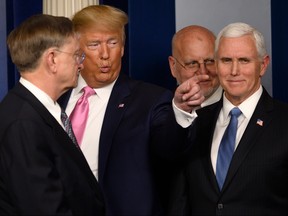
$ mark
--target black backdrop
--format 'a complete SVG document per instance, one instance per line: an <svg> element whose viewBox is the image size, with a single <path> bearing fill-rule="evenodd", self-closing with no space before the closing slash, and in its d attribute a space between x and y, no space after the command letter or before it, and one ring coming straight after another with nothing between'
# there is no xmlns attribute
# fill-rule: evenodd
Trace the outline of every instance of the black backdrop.
<svg viewBox="0 0 288 216"><path fill-rule="evenodd" d="M151 1L150 5L147 0L100 0L100 4L106 4L118 7L128 13L129 17L129 23L127 27L127 39L124 58L123 59L123 72L128 74L135 79L140 79L173 89L175 82L170 73L168 62L168 56L171 52L171 39L175 31L175 4L174 0L163 0ZM288 102L288 86L287 88L288 72L286 62L288 62L288 17L286 0L271 0L272 58L273 97ZM7 19L6 28L7 34L24 19L34 14L42 13L42 0L6 0L6 13ZM4 82L8 82L8 90L17 82L19 77L8 55L7 64L8 72L2 70L1 73L7 73L7 80L0 80L0 84Z"/></svg>

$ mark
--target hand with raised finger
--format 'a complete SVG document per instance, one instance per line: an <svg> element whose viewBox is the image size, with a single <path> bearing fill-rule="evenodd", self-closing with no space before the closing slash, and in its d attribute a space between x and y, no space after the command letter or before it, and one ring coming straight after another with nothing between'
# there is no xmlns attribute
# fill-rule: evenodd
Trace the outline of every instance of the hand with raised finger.
<svg viewBox="0 0 288 216"><path fill-rule="evenodd" d="M201 104L205 99L205 98L202 91L201 90L199 83L200 82L208 79L210 77L207 75L196 75L179 85L176 90L174 96L174 102L177 107L182 110L190 113L197 107L201 105Z"/></svg>

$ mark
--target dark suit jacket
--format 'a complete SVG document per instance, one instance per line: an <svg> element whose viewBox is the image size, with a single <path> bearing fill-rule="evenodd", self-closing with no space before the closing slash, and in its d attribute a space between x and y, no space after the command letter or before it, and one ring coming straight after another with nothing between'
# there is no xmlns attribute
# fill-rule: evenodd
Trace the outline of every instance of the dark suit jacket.
<svg viewBox="0 0 288 216"><path fill-rule="evenodd" d="M197 119L191 129L191 141L193 145L189 163L179 178L174 191L171 196L173 201L171 215L282 215L288 215L288 116L288 106L272 99L265 90L264 90L253 114L236 150L233 156L223 188L221 192L219 191L216 178L212 167L210 154L211 146L214 130L218 116L223 104L222 100L215 104L199 110Z"/></svg>
<svg viewBox="0 0 288 216"><path fill-rule="evenodd" d="M56 120L35 96L22 85L18 84L8 94L3 100L0 105L0 204L0 215L55 215L59 214L66 215L104 215L104 207L103 200L99 186L93 175L85 158L81 152L73 143L70 139L67 134Z"/></svg>
<svg viewBox="0 0 288 216"><path fill-rule="evenodd" d="M159 197L160 191L169 191L165 186L165 182L161 182L161 170L158 161L162 158L171 157L181 150L185 144L179 140L185 138L184 131L176 122L172 108L171 103L173 96L172 92L160 87L140 81L133 80L122 74L117 80L113 88L105 114L103 125L101 131L99 149L99 181L105 199L107 214L114 215L157 215L163 212L162 204Z"/></svg>

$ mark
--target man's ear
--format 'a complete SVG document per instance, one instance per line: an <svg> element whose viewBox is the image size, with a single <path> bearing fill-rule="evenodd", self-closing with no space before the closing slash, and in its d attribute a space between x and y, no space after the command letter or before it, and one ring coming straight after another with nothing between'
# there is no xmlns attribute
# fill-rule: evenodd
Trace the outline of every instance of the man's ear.
<svg viewBox="0 0 288 216"><path fill-rule="evenodd" d="M175 60L173 56L169 56L168 59L170 70L171 73L174 78L176 79L176 64Z"/></svg>
<svg viewBox="0 0 288 216"><path fill-rule="evenodd" d="M261 64L260 77L262 77L265 73L270 62L270 58L267 54L263 59L262 63Z"/></svg>
<svg viewBox="0 0 288 216"><path fill-rule="evenodd" d="M57 57L55 51L55 49L48 49L44 55L45 60L46 64L49 69L49 71L56 72L57 66Z"/></svg>

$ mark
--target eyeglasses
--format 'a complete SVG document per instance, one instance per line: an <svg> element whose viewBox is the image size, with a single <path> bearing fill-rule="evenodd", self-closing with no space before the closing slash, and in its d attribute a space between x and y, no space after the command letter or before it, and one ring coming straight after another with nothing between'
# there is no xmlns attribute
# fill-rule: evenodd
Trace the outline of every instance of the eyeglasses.
<svg viewBox="0 0 288 216"><path fill-rule="evenodd" d="M186 62L184 66L177 58L173 57L179 65L185 69L186 70L188 70L192 72L196 72L200 69L200 65L203 64L204 64L205 68L210 71L216 70L215 69L215 60L213 59L206 59L201 63L197 61L192 61L188 63L187 64Z"/></svg>
<svg viewBox="0 0 288 216"><path fill-rule="evenodd" d="M76 63L78 64L82 64L86 56L84 52L80 53L82 54L78 53L71 53L59 50L56 50L56 51L67 54L73 55L75 58Z"/></svg>

